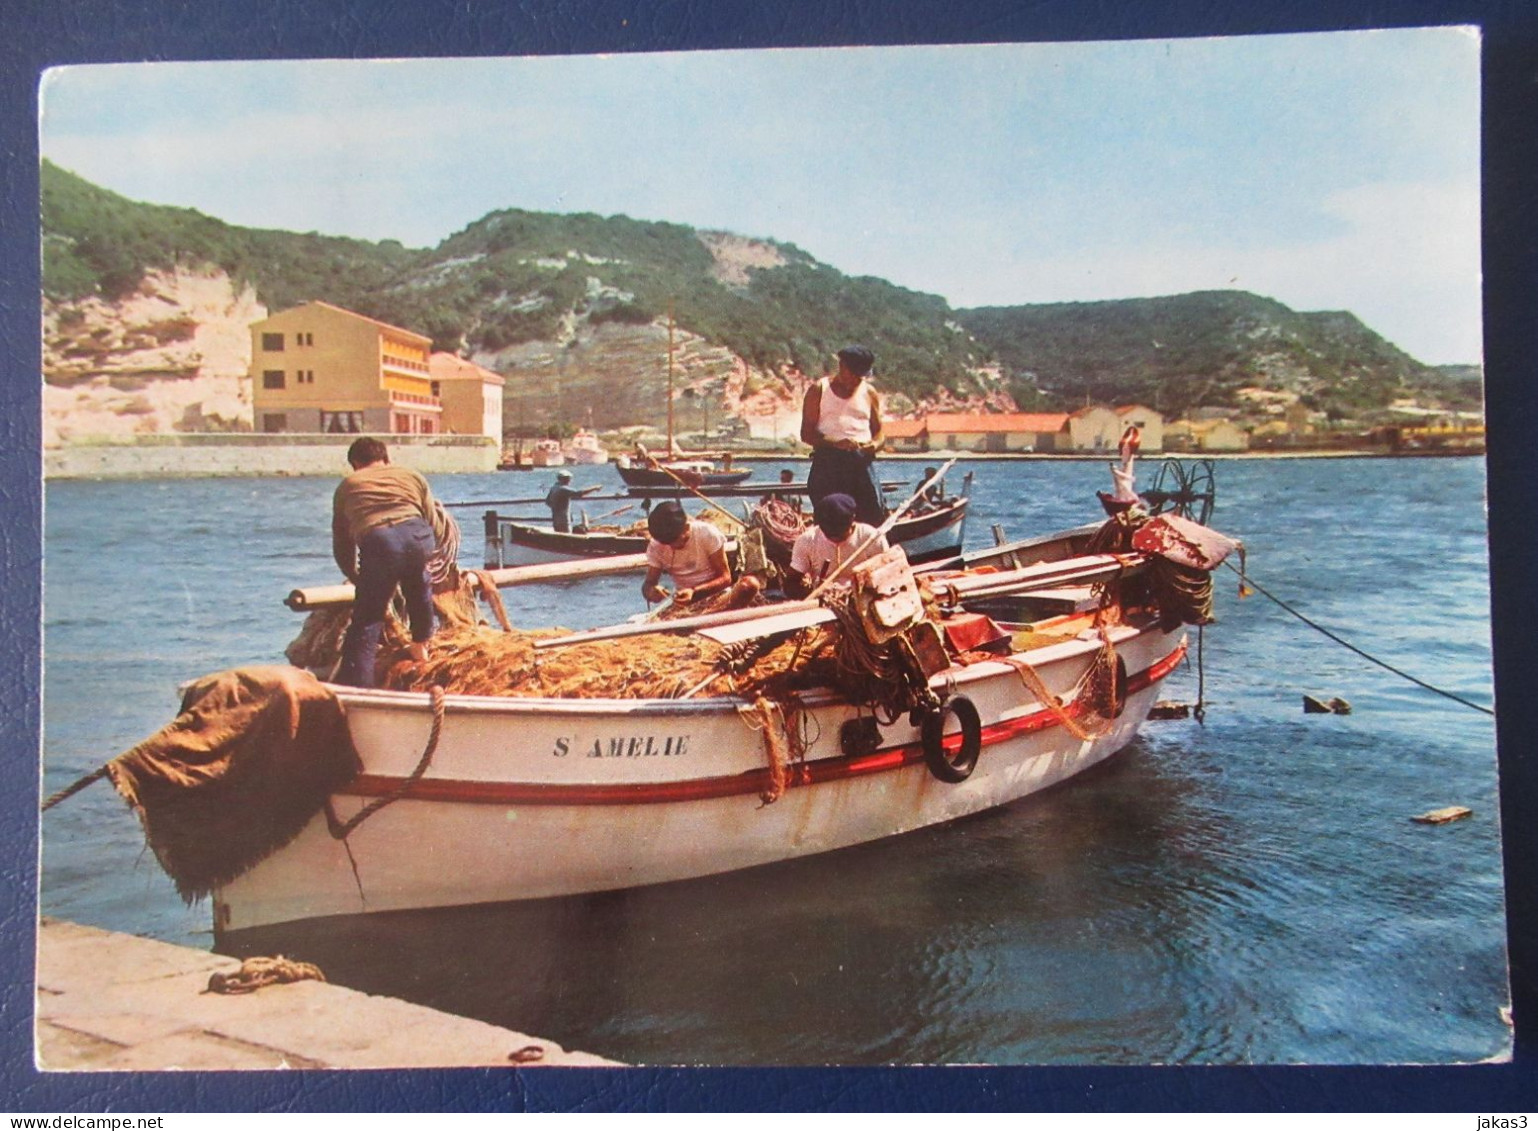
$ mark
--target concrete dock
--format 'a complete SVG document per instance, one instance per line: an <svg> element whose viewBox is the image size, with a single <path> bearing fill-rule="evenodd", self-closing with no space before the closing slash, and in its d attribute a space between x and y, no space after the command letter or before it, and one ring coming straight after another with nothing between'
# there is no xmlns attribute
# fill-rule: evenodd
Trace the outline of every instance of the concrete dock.
<svg viewBox="0 0 1538 1131"><path fill-rule="evenodd" d="M209 992L210 976L239 972L241 961L212 953L46 918L39 924L35 1022L37 1067L46 1071L104 1071L456 1067L615 1066L616 1062L582 1052L569 1052L551 1041L390 998L373 996L313 979L274 984L241 995Z"/></svg>

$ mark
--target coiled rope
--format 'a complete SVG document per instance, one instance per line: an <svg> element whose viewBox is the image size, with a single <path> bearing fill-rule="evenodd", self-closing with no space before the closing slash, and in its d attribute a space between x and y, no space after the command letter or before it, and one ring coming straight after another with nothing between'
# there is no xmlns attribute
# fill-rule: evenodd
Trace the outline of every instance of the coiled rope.
<svg viewBox="0 0 1538 1131"><path fill-rule="evenodd" d="M1264 596L1309 627L1372 663L1424 689L1485 714L1493 717L1496 713L1493 709L1431 684L1394 666L1347 641L1332 631L1312 620L1280 598L1269 592L1243 570L1225 561L1225 566L1240 576L1242 585Z"/></svg>
<svg viewBox="0 0 1538 1131"><path fill-rule="evenodd" d="M323 972L314 964L290 960L280 955L275 957L255 957L244 960L238 971L228 974L217 972L211 975L205 992L228 994L240 994L249 993L268 985L306 980L328 981Z"/></svg>

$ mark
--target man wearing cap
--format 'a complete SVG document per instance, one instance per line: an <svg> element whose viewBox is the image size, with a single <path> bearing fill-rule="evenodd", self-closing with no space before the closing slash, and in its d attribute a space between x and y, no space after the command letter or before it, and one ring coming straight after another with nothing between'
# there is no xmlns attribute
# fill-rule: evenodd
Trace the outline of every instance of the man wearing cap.
<svg viewBox="0 0 1538 1131"><path fill-rule="evenodd" d="M673 596L674 605L686 605L727 589L733 589L732 602L753 597L761 587L756 578L746 577L734 588L726 555L724 535L709 523L689 519L681 504L673 499L656 504L648 516L647 572L643 580L642 594L649 603L665 600L668 594L658 583L665 572L678 587Z"/></svg>
<svg viewBox="0 0 1538 1131"><path fill-rule="evenodd" d="M547 494L545 501L552 513L552 527L555 532L565 533L570 531L570 520L569 513L571 500L588 495L599 488L596 484L580 490L572 487L572 474L567 471L559 471L556 477L556 482Z"/></svg>
<svg viewBox="0 0 1538 1131"><path fill-rule="evenodd" d="M813 503L829 494L840 493L855 499L859 521L879 525L886 518L886 509L872 474L872 464L884 438L879 399L867 376L875 364L872 352L862 345L851 345L839 351L837 373L808 388L803 403L801 440L812 447L812 461L807 488Z"/></svg>
<svg viewBox="0 0 1538 1131"><path fill-rule="evenodd" d="M352 470L335 490L333 502L333 557L346 577L356 586L352 616L343 641L341 662L334 681L362 687L374 687L375 658L389 604L398 587L405 597L411 632L410 656L419 662L426 659L434 625L427 565L438 544L449 539L446 514L435 502L426 480L414 470L391 464L386 445L375 437L361 437L350 446L347 457Z"/></svg>
<svg viewBox="0 0 1538 1131"><path fill-rule="evenodd" d="M802 597L838 570L840 580L848 580L852 566L884 552L889 548L884 535L868 524L856 521L855 500L846 494L836 493L825 496L814 504L814 524L801 533L794 543L785 587L788 596Z"/></svg>

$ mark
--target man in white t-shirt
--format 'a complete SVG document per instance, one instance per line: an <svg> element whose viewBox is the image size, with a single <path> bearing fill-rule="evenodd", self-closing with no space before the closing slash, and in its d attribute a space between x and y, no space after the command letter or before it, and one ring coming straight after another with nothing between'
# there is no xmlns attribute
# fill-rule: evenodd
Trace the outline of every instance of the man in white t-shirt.
<svg viewBox="0 0 1538 1131"><path fill-rule="evenodd" d="M814 504L814 524L800 534L793 545L790 566L785 587L790 597L804 596L838 569L839 581L847 581L853 566L886 551L889 547L885 537L869 524L855 521L857 504L851 496L831 493Z"/></svg>
<svg viewBox="0 0 1538 1131"><path fill-rule="evenodd" d="M746 575L734 585L726 556L724 535L711 524L688 518L680 503L669 500L656 505L648 516L647 572L643 581L642 594L649 603L665 600L669 593L659 585L662 574L667 573L678 587L673 596L674 606L694 604L723 590L731 590L727 605L733 607L750 602L763 588L758 578Z"/></svg>
<svg viewBox="0 0 1538 1131"><path fill-rule="evenodd" d="M811 386L804 395L800 436L812 450L807 492L814 503L829 494L844 494L856 500L860 521L875 524L884 520L887 511L873 473L873 461L884 440L880 400L868 376L874 365L874 354L862 345L851 345L839 351L837 373Z"/></svg>

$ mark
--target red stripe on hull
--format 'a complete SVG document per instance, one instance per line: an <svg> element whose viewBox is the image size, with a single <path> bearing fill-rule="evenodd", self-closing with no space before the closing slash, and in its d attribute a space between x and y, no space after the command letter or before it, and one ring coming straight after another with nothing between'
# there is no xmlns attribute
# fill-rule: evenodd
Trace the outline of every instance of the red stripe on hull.
<svg viewBox="0 0 1538 1131"><path fill-rule="evenodd" d="M732 776L657 783L630 783L585 785L496 782L423 778L400 795L405 799L473 804L525 805L590 805L645 804L690 801L763 793L772 784L769 769L759 769ZM924 760L921 743L908 743L869 754L790 765L788 785L795 787L838 781L895 770ZM1023 716L983 727L981 738L983 748L1063 723L1057 714L1047 708ZM1128 678L1127 694L1135 694L1164 679L1186 655L1185 642L1143 672ZM372 798L396 793L405 778L362 773L339 792L347 795ZM1077 703L1067 709L1071 717L1084 713ZM959 735L948 738L947 742L959 742Z"/></svg>

